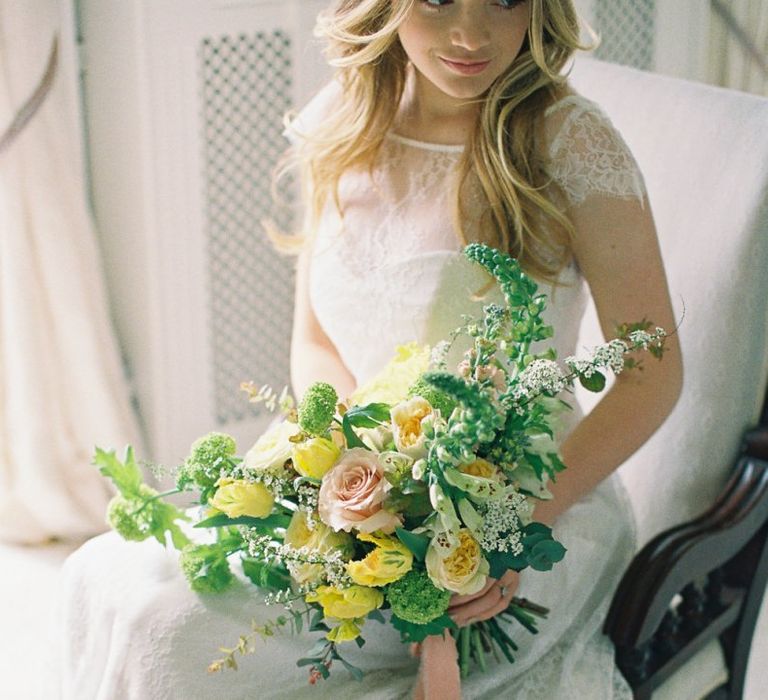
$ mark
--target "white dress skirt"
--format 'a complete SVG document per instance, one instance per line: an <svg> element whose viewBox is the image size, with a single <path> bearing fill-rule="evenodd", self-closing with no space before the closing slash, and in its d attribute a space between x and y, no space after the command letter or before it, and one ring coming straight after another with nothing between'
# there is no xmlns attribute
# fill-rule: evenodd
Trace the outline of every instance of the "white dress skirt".
<svg viewBox="0 0 768 700"><path fill-rule="evenodd" d="M244 581L226 593L201 595L191 592L178 567L176 553L153 542L128 543L111 533L90 540L64 564L58 643L58 691L65 700L209 700L329 698L384 699L409 697L418 667L391 627L371 622L364 627L365 648L349 644L345 655L367 673L361 684L338 666L327 680L310 687L306 671L295 666L317 635L279 636L258 644L258 653L243 659L238 670L208 676L206 669L222 646L233 646L254 620L263 622L278 616L280 609L261 605L259 590ZM463 257L451 222L450 185L462 147L421 143L390 133L373 174L346 174L339 185L344 219L330 206L326 209L313 244L309 293L317 318L359 384L385 366L396 345L411 341L435 343L461 322L461 313L478 313L483 303L471 295L483 287L487 277ZM520 646L515 664L491 662L488 673L475 672L462 684L464 698L629 700L631 692L614 665L614 649L601 630L610 599L635 550L632 509L615 474L564 514L556 524L555 535L567 548L566 558L549 573L524 571L518 593L551 609L537 637L512 624L510 632ZM597 210L632 199L644 201L643 181L626 146L597 106L578 96L569 96L549 109L547 127L551 174L565 205L573 210L600 201ZM558 287L550 290L547 318L557 331L553 342L561 359L573 353L588 292L577 268L565 269ZM298 117L312 124L337 89L331 84Z"/></svg>

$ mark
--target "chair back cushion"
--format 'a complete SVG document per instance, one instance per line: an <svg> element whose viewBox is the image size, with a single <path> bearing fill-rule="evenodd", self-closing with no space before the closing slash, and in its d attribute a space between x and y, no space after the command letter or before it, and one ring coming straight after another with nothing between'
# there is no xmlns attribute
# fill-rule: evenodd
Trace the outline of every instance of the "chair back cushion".
<svg viewBox="0 0 768 700"><path fill-rule="evenodd" d="M684 317L679 330L685 366L684 390L677 407L661 429L620 470L636 512L640 545L662 530L693 517L713 502L736 456L744 430L756 423L765 395L768 366L768 100L739 92L721 89L579 57L570 78L577 91L600 104L626 140L644 173L677 316ZM592 346L602 340L593 307L589 310L580 329L582 345Z"/></svg>

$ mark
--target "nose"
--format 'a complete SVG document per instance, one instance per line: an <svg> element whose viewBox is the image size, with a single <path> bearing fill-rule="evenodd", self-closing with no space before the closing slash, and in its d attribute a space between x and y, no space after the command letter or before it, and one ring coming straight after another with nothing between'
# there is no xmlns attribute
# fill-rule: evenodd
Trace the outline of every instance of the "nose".
<svg viewBox="0 0 768 700"><path fill-rule="evenodd" d="M479 18L473 10L464 9L464 11L459 13L450 31L450 38L453 45L473 52L483 48L490 42L490 30L484 18Z"/></svg>

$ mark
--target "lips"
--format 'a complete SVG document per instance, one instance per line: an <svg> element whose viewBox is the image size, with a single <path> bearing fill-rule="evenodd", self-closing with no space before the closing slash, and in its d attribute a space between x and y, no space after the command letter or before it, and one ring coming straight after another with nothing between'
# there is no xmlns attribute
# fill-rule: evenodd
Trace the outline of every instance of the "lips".
<svg viewBox="0 0 768 700"><path fill-rule="evenodd" d="M475 75L483 72L491 62L490 60L482 61L469 61L461 60L461 61L449 59L441 56L440 59L451 71L464 75Z"/></svg>

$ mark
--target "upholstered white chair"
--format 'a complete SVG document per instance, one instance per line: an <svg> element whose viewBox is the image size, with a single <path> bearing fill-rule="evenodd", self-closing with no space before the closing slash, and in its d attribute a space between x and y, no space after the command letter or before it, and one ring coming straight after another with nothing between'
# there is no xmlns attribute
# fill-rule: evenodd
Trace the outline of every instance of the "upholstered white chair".
<svg viewBox="0 0 768 700"><path fill-rule="evenodd" d="M625 138L643 170L656 222L672 295L681 324L679 330L685 362L684 390L676 409L658 433L621 468L638 520L638 542L645 546L618 591L606 628L617 645L617 662L632 683L637 698L692 700L704 697L740 698L742 694L746 659L768 571L768 406L762 411L762 429L744 441L746 431L760 423L768 369L768 100L762 98L580 58L571 75L576 90L599 103ZM582 325L582 343L592 346L601 339L593 310ZM726 487L726 481L735 468L740 474ZM692 520L717 503L706 517Z"/></svg>

